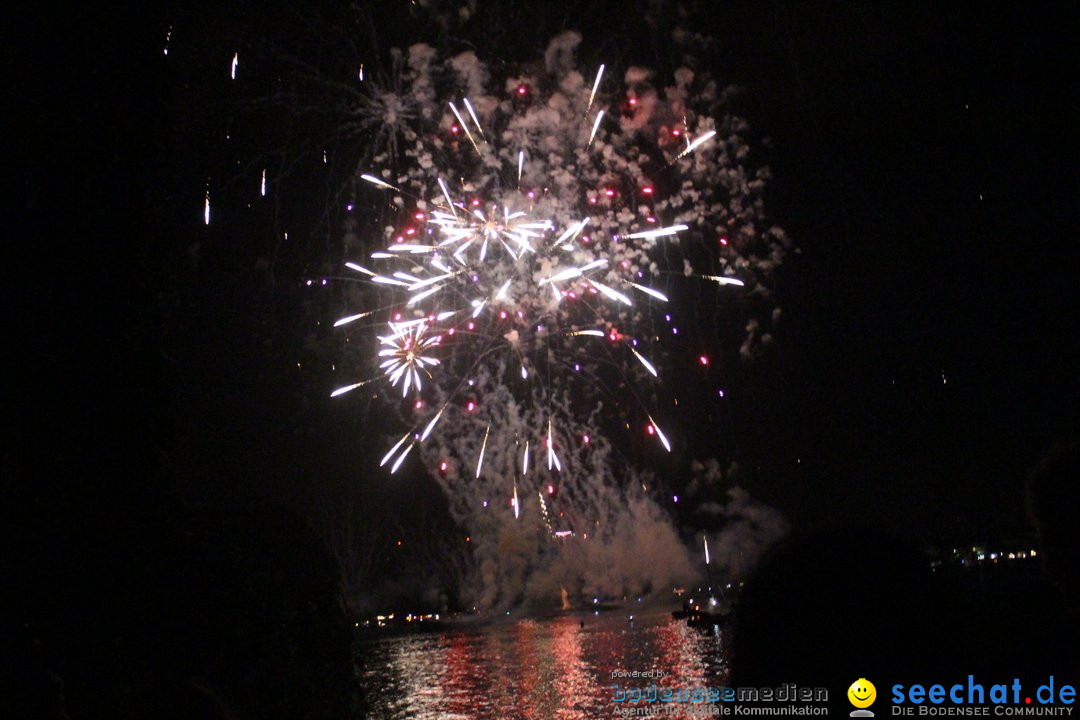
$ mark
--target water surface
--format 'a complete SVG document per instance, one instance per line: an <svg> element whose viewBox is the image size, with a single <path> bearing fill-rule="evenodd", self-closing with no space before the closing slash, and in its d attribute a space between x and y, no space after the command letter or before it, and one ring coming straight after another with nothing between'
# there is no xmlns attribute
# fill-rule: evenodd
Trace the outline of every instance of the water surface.
<svg viewBox="0 0 1080 720"><path fill-rule="evenodd" d="M540 620L528 619L458 627L442 632L368 639L359 644L357 661L371 716L380 720L491 719L545 719L585 720L614 716L613 686L647 687L650 683L673 688L718 687L727 684L727 636L707 637L666 613L655 612L629 621L626 613L613 613L569 615ZM612 671L661 670L666 674L661 680L612 678Z"/></svg>

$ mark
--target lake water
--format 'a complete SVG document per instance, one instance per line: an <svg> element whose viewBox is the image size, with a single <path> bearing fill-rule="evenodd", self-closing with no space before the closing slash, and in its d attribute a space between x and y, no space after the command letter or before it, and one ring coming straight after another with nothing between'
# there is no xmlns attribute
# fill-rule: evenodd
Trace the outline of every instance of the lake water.
<svg viewBox="0 0 1080 720"><path fill-rule="evenodd" d="M682 689L724 686L728 678L727 646L730 636L709 637L659 611L630 620L625 612L614 611L598 614L574 614L542 620L527 619L453 628L445 632L374 638L358 644L358 664L371 718L382 720L489 719L493 720L558 718L568 720L586 720L613 716L614 709L628 704L613 702L614 686L646 688L654 681L658 687ZM663 679L612 678L613 671L662 671Z"/></svg>

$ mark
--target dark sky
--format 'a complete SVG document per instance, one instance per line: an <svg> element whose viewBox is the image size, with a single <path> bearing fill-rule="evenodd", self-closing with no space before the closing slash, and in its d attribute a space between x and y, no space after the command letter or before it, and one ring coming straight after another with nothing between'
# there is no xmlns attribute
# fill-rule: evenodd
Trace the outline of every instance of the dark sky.
<svg viewBox="0 0 1080 720"><path fill-rule="evenodd" d="M1021 477L1054 440L1076 430L1077 392L1073 277L1077 268L1074 144L1077 58L1068 28L1077 28L1077 10L1059 4L1038 9L965 5L878 8L876 4L746 3L726 20L749 88L749 113L758 131L773 137L774 212L802 248L802 256L787 265L778 288L786 320L775 368L780 378L759 375L757 389L769 397L771 423L788 414L785 433L806 469L780 493L802 491L809 513L850 515L864 510L899 527L912 522L930 535L998 533L1020 520Z"/></svg>
<svg viewBox="0 0 1080 720"><path fill-rule="evenodd" d="M1075 163L1078 91L1075 5L916 4L759 2L720 3L705 29L720 41L718 74L746 88L737 109L752 123L755 153L774 170L767 210L799 247L776 277L775 291L784 314L771 354L733 379L731 422L721 443L750 469L749 488L803 525L862 519L912 531L931 542L1011 532L1023 524L1021 478L1053 441L1077 431L1076 291L1078 268ZM263 496L309 505L320 501L313 477L339 483L369 470L334 455L365 428L324 403L324 388L290 371L290 359L305 348L298 326L310 300L292 282L304 272L302 253L321 253L320 213L289 206L251 217L262 234L240 232L240 211L209 231L199 225L203 178L251 149L223 150L217 138L228 121L225 72L233 46L252 54L280 51L333 53L349 28L346 8L313 7L312 29L288 24L296 9L260 12L241 4L234 11L175 5L110 17L90 8L19 20L4 59L17 125L12 161L17 232L8 232L9 386L16 422L6 488L23 500L98 504L121 516L159 498L190 494L221 503ZM285 274L272 288L252 269L269 232L293 226L296 248L283 250ZM552 28L602 26L619 8L582 17L539 10ZM170 25L186 32L187 61L172 66L160 53ZM303 136L304 128L261 127L267 139ZM325 197L332 182L325 177L295 202ZM709 436L694 439L707 456ZM198 272L189 267L198 246ZM330 41L313 51L316 36Z"/></svg>

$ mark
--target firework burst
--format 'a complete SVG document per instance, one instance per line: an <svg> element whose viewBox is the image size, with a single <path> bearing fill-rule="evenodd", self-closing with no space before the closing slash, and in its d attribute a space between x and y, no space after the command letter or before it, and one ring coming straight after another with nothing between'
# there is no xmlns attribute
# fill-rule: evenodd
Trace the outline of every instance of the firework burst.
<svg viewBox="0 0 1080 720"><path fill-rule="evenodd" d="M765 175L750 176L739 160L745 155L741 120L714 117L721 101L713 83L684 69L676 73L673 87L655 88L648 72L629 67L619 89L603 65L583 74L572 68L523 69L492 84L489 71L470 54L441 63L430 47L413 46L406 61L409 80L392 91L411 111L396 115L395 137L407 139L399 153L374 154L358 173L357 194L382 216L382 243L346 264L359 284L350 313L337 322L364 331L373 328L382 380L414 397L401 411L410 426L381 462L396 472L415 447L447 488L453 514L473 531L485 526L480 514L505 506L520 518L538 496L537 512L551 538L599 532L602 489L613 484L611 445L603 437L604 423L634 429L669 453L674 446L662 427L674 419L649 388L664 379L672 349L664 345L678 333L669 297L688 283L713 288L720 303L739 295L767 296L761 281L782 258L784 239L780 230L763 225L760 195ZM372 315L387 331L354 322ZM440 97L434 87L470 88ZM372 375L335 393L378 381Z"/></svg>
<svg viewBox="0 0 1080 720"><path fill-rule="evenodd" d="M383 348L378 353L379 358L387 358L379 364L393 386L402 384L402 397L406 396L411 386L418 394L422 388L421 374L431 375L427 368L439 365L440 361L429 354L441 341L441 336L427 334L427 325L423 320L404 323L389 322L390 334L378 337Z"/></svg>

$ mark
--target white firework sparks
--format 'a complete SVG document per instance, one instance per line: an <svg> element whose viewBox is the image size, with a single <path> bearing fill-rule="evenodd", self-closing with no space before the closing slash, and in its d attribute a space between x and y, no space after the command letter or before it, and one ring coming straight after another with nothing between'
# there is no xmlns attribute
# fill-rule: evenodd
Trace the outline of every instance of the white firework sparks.
<svg viewBox="0 0 1080 720"><path fill-rule="evenodd" d="M747 196L758 188L727 168L725 153L738 128L719 133L711 116L691 114L686 98L679 99L677 120L656 110L657 102L638 103L652 91L627 74L629 117L605 92L605 67L600 65L590 83L567 84L546 94L524 78L507 84L517 106L490 95L442 98L433 90L438 69L432 49L411 48L407 69L392 89L369 88L380 103L363 105L364 113L408 107L408 113L393 112L396 134L416 144L404 154L412 167L395 166L403 157L394 152L372 155L357 177L395 216L384 228L385 245L369 253L374 270L349 261L361 282L377 286L389 331L378 335L380 369L392 386L415 395L413 441L419 444L472 426L477 435L470 460L477 480L493 446L523 442L522 480L528 468L529 441L546 443L548 472L560 472L564 462L554 450L567 416L550 415L530 433L508 437L507 429L483 420L482 395L496 383L510 382L503 369L512 368L522 402L552 397L553 370L588 383L598 374L587 365L601 360L631 380L622 391L606 390L669 453L673 446L651 416L660 409L633 385L659 377L665 356L658 333L636 328L658 303L669 303L668 280L678 275L723 285L743 285L734 275L756 270L730 247L727 227L738 224L737 240L767 236L775 249L781 236L756 228L758 204ZM706 232L714 232L717 246L699 256L713 259L697 271L679 246L689 238L700 245ZM436 130L407 125L423 116L435 120ZM344 325L376 311L348 313L335 325ZM734 197L745 211L733 216L724 201ZM773 248L761 264L779 262L780 252ZM436 425L446 412L465 420ZM481 385L470 376L483 368Z"/></svg>
<svg viewBox="0 0 1080 720"><path fill-rule="evenodd" d="M680 423L678 398L659 382L693 369L705 383L719 382L720 364L707 365L719 336L703 325L730 321L731 315L691 308L686 298L753 303L756 318L769 289L763 281L783 257L784 235L765 223L761 195L767 175L748 170L745 124L724 112L722 95L706 73L681 69L662 81L645 69L592 66L578 70L569 54L557 62L492 70L468 52L449 59L423 43L393 54L392 71L370 58L359 84L355 67L347 70L353 108L341 141L362 140L350 207L345 308L334 325L365 374L333 391L356 402L391 402L403 426L380 464L393 474L418 457L446 492L449 510L474 541L469 546L496 573L482 583L498 585L504 562L499 543L514 521L515 538L562 544L604 542L626 502L657 498L660 486L632 474L635 461L673 453ZM635 436L650 440L640 448L614 448L616 438L634 446ZM476 604L488 608L505 600L488 594ZM552 46L565 49L573 43L562 35Z"/></svg>
<svg viewBox="0 0 1080 720"><path fill-rule="evenodd" d="M474 262L484 263L489 249L498 244L516 261L523 253L536 251L533 243L552 228L549 220L536 220L521 210L511 212L509 208L490 205L485 213L481 208L463 209L462 213L433 212L428 223L438 228L443 239L437 244L462 265L467 264L466 251L471 247L475 249Z"/></svg>
<svg viewBox="0 0 1080 720"><path fill-rule="evenodd" d="M402 385L402 397L406 396L412 386L418 392L422 389L421 374L430 375L427 368L441 364L438 359L425 353L429 352L442 341L441 335L427 335L428 327L424 321L411 323L390 323L391 334L379 337L380 344L384 346L378 353L379 358L386 358L379 366L388 378L392 386Z"/></svg>

